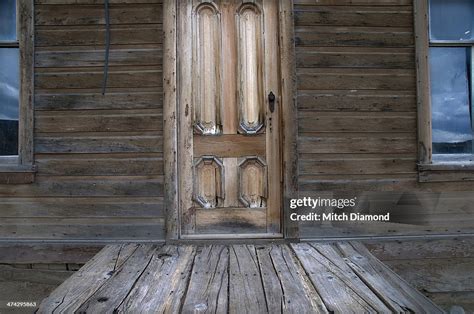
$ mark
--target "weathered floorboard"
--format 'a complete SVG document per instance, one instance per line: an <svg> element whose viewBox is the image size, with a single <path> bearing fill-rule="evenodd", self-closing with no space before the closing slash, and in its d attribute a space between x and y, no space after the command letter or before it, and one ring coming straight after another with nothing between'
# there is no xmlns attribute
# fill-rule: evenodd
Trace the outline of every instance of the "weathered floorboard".
<svg viewBox="0 0 474 314"><path fill-rule="evenodd" d="M113 313L114 309L118 307L122 300L128 295L135 284L144 273L144 272L153 259L159 248L155 245L140 245L130 257L127 261L125 261L121 268L113 274L111 278L107 281L77 309L78 312L83 313Z"/></svg>
<svg viewBox="0 0 474 314"><path fill-rule="evenodd" d="M362 284L358 278L353 272L347 273L347 267L340 267L344 264L339 263L335 264L333 259L318 252L315 248L308 244L294 244L292 246L306 271L314 286L316 286L325 303L328 310L336 313L363 312L380 312L388 312L390 311L366 286Z"/></svg>
<svg viewBox="0 0 474 314"><path fill-rule="evenodd" d="M116 309L116 313L177 313L180 307L181 301L185 291L192 266L195 252L195 247L189 246L165 246L154 254L152 258L125 298Z"/></svg>
<svg viewBox="0 0 474 314"><path fill-rule="evenodd" d="M229 313L264 313L269 311L264 292L264 288L261 280L259 266L254 245L235 245L230 248L230 279L232 283L229 286Z"/></svg>
<svg viewBox="0 0 474 314"><path fill-rule="evenodd" d="M38 313L63 313L77 309L81 304L98 290L123 264L137 249L138 245L132 244L126 245L110 245L101 250L97 255L75 274L58 287L40 306Z"/></svg>
<svg viewBox="0 0 474 314"><path fill-rule="evenodd" d="M269 244L257 245L166 245L162 247L151 244L133 244L108 246L43 301L39 309L39 313L156 313L332 313L403 313L407 312L426 313L443 313L439 308L373 256L359 242L338 242L332 243Z"/></svg>
<svg viewBox="0 0 474 314"><path fill-rule="evenodd" d="M268 309L270 313L328 313L328 312L321 298L314 288L307 281L303 275L304 271L300 267L293 254L287 246L283 245L257 246L257 253Z"/></svg>
<svg viewBox="0 0 474 314"><path fill-rule="evenodd" d="M228 313L228 288L229 280L228 275L229 249L221 245L211 245L198 250L195 258L190 281L187 293L183 303L182 313L193 313L200 311L211 313Z"/></svg>

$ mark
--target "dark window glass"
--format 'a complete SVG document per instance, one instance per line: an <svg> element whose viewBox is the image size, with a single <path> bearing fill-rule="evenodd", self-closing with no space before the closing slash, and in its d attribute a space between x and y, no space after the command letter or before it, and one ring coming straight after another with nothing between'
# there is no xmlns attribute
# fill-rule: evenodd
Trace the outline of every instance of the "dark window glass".
<svg viewBox="0 0 474 314"><path fill-rule="evenodd" d="M431 40L474 40L474 0L430 0L430 34Z"/></svg>
<svg viewBox="0 0 474 314"><path fill-rule="evenodd" d="M471 48L461 47L430 47L430 54L431 98L432 116L433 158L435 154L472 154L473 131L472 127L470 95L470 60Z"/></svg>
<svg viewBox="0 0 474 314"><path fill-rule="evenodd" d="M19 108L19 48L0 48L0 155L18 155L18 130Z"/></svg>
<svg viewBox="0 0 474 314"><path fill-rule="evenodd" d="M16 22L16 0L0 0L0 41L17 41Z"/></svg>

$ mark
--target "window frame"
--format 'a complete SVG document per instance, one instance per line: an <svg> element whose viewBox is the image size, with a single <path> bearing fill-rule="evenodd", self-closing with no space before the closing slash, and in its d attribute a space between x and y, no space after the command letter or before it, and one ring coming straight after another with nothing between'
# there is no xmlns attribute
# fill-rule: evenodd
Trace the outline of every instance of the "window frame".
<svg viewBox="0 0 474 314"><path fill-rule="evenodd" d="M10 156L0 156L0 184L11 184L32 183L34 180L34 174L36 170L34 163L33 143L34 121L34 19L34 7L33 0L16 0L16 6L17 14L16 18L17 22L17 44L10 41L0 43L0 46L19 47L19 66L20 70L19 75L19 110L18 133L18 155Z"/></svg>
<svg viewBox="0 0 474 314"><path fill-rule="evenodd" d="M414 0L415 51L416 55L417 93L418 129L418 162L419 182L426 182L467 181L474 181L474 162L470 161L455 161L439 162L433 163L432 144L432 129L430 77L429 56L429 47L472 47L470 56L474 55L474 41L470 40L461 42L448 40L430 40L429 15L429 0ZM471 61L471 88L473 88L473 75L472 70L473 66ZM471 91L471 102L474 101L473 93Z"/></svg>

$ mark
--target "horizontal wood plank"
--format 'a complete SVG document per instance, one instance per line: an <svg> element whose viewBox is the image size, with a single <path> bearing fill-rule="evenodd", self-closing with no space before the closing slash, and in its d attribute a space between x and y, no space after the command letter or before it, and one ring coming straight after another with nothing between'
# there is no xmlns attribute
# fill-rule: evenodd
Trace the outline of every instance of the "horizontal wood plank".
<svg viewBox="0 0 474 314"><path fill-rule="evenodd" d="M297 78L299 82L299 88L305 90L355 89L374 90L378 89L387 90L415 90L415 74L413 70L373 69L333 69L314 68L310 69L299 69L297 72Z"/></svg>
<svg viewBox="0 0 474 314"><path fill-rule="evenodd" d="M104 4L104 0L35 0L35 4L57 4L61 5L68 4ZM111 4L135 4L150 3L154 3L158 4L163 3L163 0L109 0L110 5Z"/></svg>
<svg viewBox="0 0 474 314"><path fill-rule="evenodd" d="M474 181L474 170L470 169L470 170L459 168L461 169L455 170L421 170L419 173L419 178L420 182L451 182L470 181Z"/></svg>
<svg viewBox="0 0 474 314"><path fill-rule="evenodd" d="M314 6L312 7L296 5L294 14L295 18L295 26L318 25L351 26L362 26L385 27L397 26L398 27L411 27L413 24L413 14L411 7L389 6L380 7L374 6L367 6L363 7L359 6Z"/></svg>
<svg viewBox="0 0 474 314"><path fill-rule="evenodd" d="M39 89L78 89L101 88L103 83L104 73L103 67L98 68L65 68L61 69L55 68L51 68L46 71L36 71L35 78L35 87ZM132 67L110 67L108 72L107 87L123 88L146 87L162 87L162 74L161 67L153 66L155 67Z"/></svg>
<svg viewBox="0 0 474 314"><path fill-rule="evenodd" d="M377 6L408 5L412 5L413 0L294 0L294 5L350 5L355 6L362 5L366 6L367 5ZM48 1L54 1L50 0Z"/></svg>
<svg viewBox="0 0 474 314"><path fill-rule="evenodd" d="M104 5L80 5L70 4L61 6L51 5L37 5L35 8L35 21L36 25L101 25L105 24ZM142 24L155 23L161 22L162 10L162 6L158 4L144 4L139 5L115 4L111 4L109 8L110 23L115 25L124 24L133 24L138 22Z"/></svg>
<svg viewBox="0 0 474 314"><path fill-rule="evenodd" d="M35 109L37 110L90 110L94 109L99 110L130 109L145 109L162 108L162 95L161 88L152 88L157 91L135 89L131 90L127 88L119 91L112 89L108 89L106 94L102 95L100 91L86 91L69 90L63 91L59 90L52 93L43 93L39 92L35 93Z"/></svg>
<svg viewBox="0 0 474 314"><path fill-rule="evenodd" d="M104 66L105 50L103 47L72 46L67 49L57 49L61 47L55 47L52 49L47 49L37 50L35 54L35 67L43 68L48 67L83 67ZM162 49L161 45L135 46L114 46L110 47L109 56L109 66L142 65L158 65L162 64Z"/></svg>
<svg viewBox="0 0 474 314"><path fill-rule="evenodd" d="M311 155L311 158L307 159L300 157L299 166L299 171L300 175L315 174L322 174L326 175L333 174L385 174L408 173L416 173L416 158L405 158L385 156L371 156L356 158L343 158L339 157L329 158L324 155Z"/></svg>
<svg viewBox="0 0 474 314"><path fill-rule="evenodd" d="M347 47L299 47L296 51L296 63L297 67L337 67L376 68L399 69L413 69L415 66L415 58L413 48L383 48Z"/></svg>
<svg viewBox="0 0 474 314"><path fill-rule="evenodd" d="M194 157L197 157L207 155L213 155L221 157L239 157L252 155L257 156L265 156L265 133L253 136L233 135L209 136L194 136Z"/></svg>
<svg viewBox="0 0 474 314"><path fill-rule="evenodd" d="M64 26L60 27L54 26L37 26L35 32L35 43L36 47L54 46L82 46L105 45L105 28L94 26ZM131 44L162 44L162 24L133 24L131 25L111 25L110 30L110 45Z"/></svg>
<svg viewBox="0 0 474 314"><path fill-rule="evenodd" d="M375 111L390 112L416 112L416 97L413 91L395 91L373 90L364 90L360 91L354 90L340 90L336 91L332 90L321 91L299 90L297 96L298 109L300 112L309 110L320 111L332 111L336 112L340 111L357 112Z"/></svg>
<svg viewBox="0 0 474 314"><path fill-rule="evenodd" d="M338 113L316 112L301 112L298 118L298 128L300 133L325 132L405 132L412 133L416 131L416 115L411 113L407 114L385 112L357 113L346 113L342 112Z"/></svg>
<svg viewBox="0 0 474 314"><path fill-rule="evenodd" d="M327 136L309 136L303 133L298 140L298 148L300 153L339 153L343 154L360 153L412 153L416 151L416 139L410 134L404 135L374 133L363 136L359 134L353 134L349 136L345 134L330 134Z"/></svg>
<svg viewBox="0 0 474 314"><path fill-rule="evenodd" d="M35 131L48 133L89 132L106 132L163 131L163 118L161 112L156 110L145 110L105 111L101 110L95 111L90 110L85 112L71 111L73 112L47 112L41 111L36 114L35 119Z"/></svg>
<svg viewBox="0 0 474 314"><path fill-rule="evenodd" d="M163 175L163 160L161 154L115 154L111 155L103 154L83 154L49 155L36 155L36 163L42 176L47 175L81 176L94 175L116 175L120 176L135 175Z"/></svg>
<svg viewBox="0 0 474 314"><path fill-rule="evenodd" d="M374 256L382 261L401 260L443 259L448 258L466 258L464 257L474 258L474 237L457 237L459 238L443 239L431 239L415 240L393 241L373 241L364 243Z"/></svg>
<svg viewBox="0 0 474 314"><path fill-rule="evenodd" d="M2 197L0 201L1 212L0 217L5 218L96 218L119 217L142 218L146 217L155 218L160 218L164 217L163 197L129 197L131 196L120 197L116 196L112 197L107 196L103 197L44 197L40 196L36 197L23 198L19 197Z"/></svg>
<svg viewBox="0 0 474 314"><path fill-rule="evenodd" d="M60 264L72 263L79 264L84 264L91 260L105 245L97 244L18 244L20 243L10 244L0 244L0 263L5 264L30 264L37 263Z"/></svg>
<svg viewBox="0 0 474 314"><path fill-rule="evenodd" d="M126 220L108 218L100 220L99 219L84 221L83 219L79 221L77 219L63 220L60 224L53 219L49 219L44 223L40 223L35 219L29 219L23 223L17 220L9 220L8 224L3 218L0 224L0 237L7 240L24 239L29 239L42 240L46 239L83 240L94 240L99 241L105 239L114 239L118 240L137 239L147 240L164 238L164 218L153 218L139 219L130 217Z"/></svg>
<svg viewBox="0 0 474 314"><path fill-rule="evenodd" d="M162 139L160 135L109 135L97 136L99 135L83 136L38 136L35 140L35 153L112 153L135 152L150 152L159 153L163 152Z"/></svg>
<svg viewBox="0 0 474 314"><path fill-rule="evenodd" d="M366 46L367 47L403 47L401 48L413 47L414 41L413 30L410 28L400 28L388 27L384 28L374 27L347 27L325 26L300 26L295 28L295 42L297 47L302 46L325 46L329 47L333 46L350 47Z"/></svg>
<svg viewBox="0 0 474 314"><path fill-rule="evenodd" d="M266 209L254 208L250 209L246 208L233 208L211 209L202 209L196 208L196 232L200 234L211 233L234 233L238 234L243 233L266 233Z"/></svg>
<svg viewBox="0 0 474 314"><path fill-rule="evenodd" d="M25 185L0 185L0 196L5 197L27 197L50 196L48 197L61 196L65 197L72 196L139 196L146 197L153 196L163 197L163 176L137 177L124 177L120 176L110 177L40 177L39 175L33 184Z"/></svg>

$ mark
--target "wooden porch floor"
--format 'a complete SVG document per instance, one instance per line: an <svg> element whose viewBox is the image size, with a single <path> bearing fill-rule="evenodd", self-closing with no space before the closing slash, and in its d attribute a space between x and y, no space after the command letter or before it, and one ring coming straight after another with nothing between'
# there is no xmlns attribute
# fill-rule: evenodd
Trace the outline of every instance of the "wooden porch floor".
<svg viewBox="0 0 474 314"><path fill-rule="evenodd" d="M73 276L66 281L41 303L39 313L110 313L114 312L137 313L339 313L393 312L440 313L443 312L428 299L408 284L375 257L360 242L338 242L330 243L269 244L263 245L214 245L210 246L131 244L107 246Z"/></svg>

